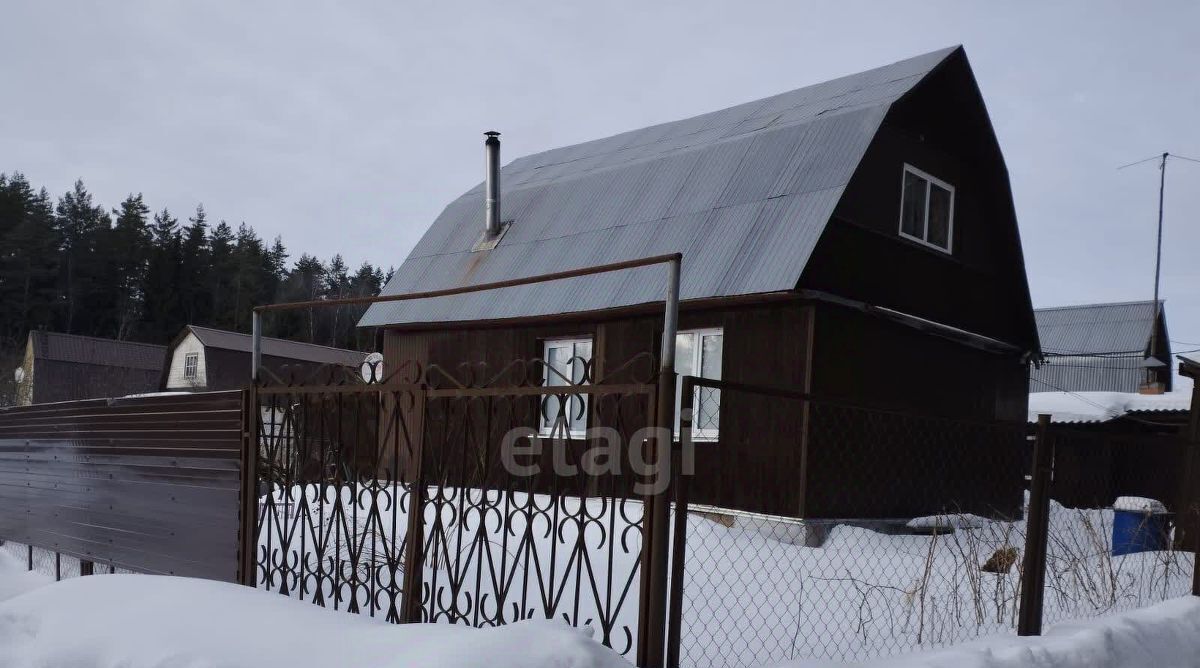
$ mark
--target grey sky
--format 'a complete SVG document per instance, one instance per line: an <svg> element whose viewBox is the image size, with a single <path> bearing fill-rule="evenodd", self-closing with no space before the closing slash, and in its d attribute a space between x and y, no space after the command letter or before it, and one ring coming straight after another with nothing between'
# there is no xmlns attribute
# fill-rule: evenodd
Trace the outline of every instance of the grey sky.
<svg viewBox="0 0 1200 668"><path fill-rule="evenodd" d="M293 253L344 254L349 262L399 263L441 207L482 178L482 130L503 131L505 159L737 104L956 43L964 43L989 107L1011 174L1035 304L1040 305L1149 298L1151 292L1158 171L1150 164L1117 171L1117 166L1167 150L1200 159L1200 39L1200 2L1129 3L839 2L651 2L355 3L354 9L303 3L158 3L25 2L6 7L0 27L0 58L5 94L0 110L0 171L20 170L58 196L78 176L110 207L131 190L144 191L152 208L167 206L182 217L202 201L213 219L246 220L267 238L281 233ZM1200 163L1177 162L1168 166L1164 282L1172 340L1200 343Z"/></svg>

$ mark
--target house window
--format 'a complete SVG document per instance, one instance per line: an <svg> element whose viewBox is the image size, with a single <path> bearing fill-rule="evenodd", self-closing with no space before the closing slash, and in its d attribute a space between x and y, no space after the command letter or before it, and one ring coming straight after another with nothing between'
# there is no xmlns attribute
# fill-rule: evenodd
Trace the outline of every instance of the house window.
<svg viewBox="0 0 1200 668"><path fill-rule="evenodd" d="M678 435L680 427L681 377L687 375L717 380L721 380L723 336L723 330L718 328L678 332L676 339L676 351L675 370L679 377L676 395L677 400L675 430ZM692 408L693 440L715 440L719 433L720 390L697 386Z"/></svg>
<svg viewBox="0 0 1200 668"><path fill-rule="evenodd" d="M547 340L544 345L544 386L552 387L587 384L588 370L592 356L592 342L590 338ZM541 435L557 437L583 437L586 428L588 408L587 394L568 394L564 395L543 395L539 428Z"/></svg>
<svg viewBox="0 0 1200 668"><path fill-rule="evenodd" d="M900 228L900 235L904 237L949 253L951 249L953 231L954 187L924 172L906 164L903 173Z"/></svg>
<svg viewBox="0 0 1200 668"><path fill-rule="evenodd" d="M184 376L186 379L193 380L197 378L198 370L198 353L186 353L184 360Z"/></svg>

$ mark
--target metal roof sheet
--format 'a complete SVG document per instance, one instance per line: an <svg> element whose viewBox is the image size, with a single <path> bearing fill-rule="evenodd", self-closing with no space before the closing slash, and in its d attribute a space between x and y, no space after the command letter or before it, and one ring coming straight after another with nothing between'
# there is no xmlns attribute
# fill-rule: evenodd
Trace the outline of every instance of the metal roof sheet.
<svg viewBox="0 0 1200 668"><path fill-rule="evenodd" d="M31 334L35 359L124 368L160 371L165 362L166 346L34 330Z"/></svg>
<svg viewBox="0 0 1200 668"><path fill-rule="evenodd" d="M267 337L262 337L262 354L268 356L327 364L340 364L350 366L356 366L362 363L367 353ZM187 327L204 346L215 348L249 353L252 349L252 337L246 334L192 325Z"/></svg>
<svg viewBox="0 0 1200 668"><path fill-rule="evenodd" d="M706 114L519 158L502 168L502 218L513 223L495 250L470 252L483 228L482 183L447 205L380 294L389 295L482 283L682 251L681 298L692 299L793 290L824 227L892 103L913 88L923 77L962 47L953 47L911 58L894 64ZM611 275L593 276L444 298L373 304L360 321L360 326L492 319L587 311L653 302L663 299L663 268L648 267Z"/></svg>
<svg viewBox="0 0 1200 668"><path fill-rule="evenodd" d="M1147 349L1154 323L1154 301L1140 301L1045 308L1035 310L1038 332L1045 355L1070 355L1141 354ZM1160 306L1160 311L1165 319L1165 310Z"/></svg>

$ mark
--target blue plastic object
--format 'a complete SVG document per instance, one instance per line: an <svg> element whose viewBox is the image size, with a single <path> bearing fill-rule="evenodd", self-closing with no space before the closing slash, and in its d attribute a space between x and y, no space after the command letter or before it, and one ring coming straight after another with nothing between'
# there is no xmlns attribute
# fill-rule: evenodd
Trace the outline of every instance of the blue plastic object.
<svg viewBox="0 0 1200 668"><path fill-rule="evenodd" d="M1112 552L1114 556L1150 551L1159 551L1167 549L1169 537L1169 513L1155 513L1143 511L1135 511L1116 509L1114 513L1112 544Z"/></svg>

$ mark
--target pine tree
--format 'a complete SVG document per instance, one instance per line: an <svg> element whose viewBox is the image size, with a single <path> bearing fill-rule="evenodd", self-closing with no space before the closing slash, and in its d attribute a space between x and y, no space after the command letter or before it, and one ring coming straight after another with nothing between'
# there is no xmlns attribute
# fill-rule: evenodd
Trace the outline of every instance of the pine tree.
<svg viewBox="0 0 1200 668"><path fill-rule="evenodd" d="M103 207L93 204L93 199L81 180L77 180L72 190L61 197L56 208L56 221L62 246L63 264L61 275L61 286L64 299L61 326L68 333L91 331L94 324L92 316L110 306L115 297L99 289L97 278L103 269L97 247L101 237L110 227L111 221Z"/></svg>
<svg viewBox="0 0 1200 668"><path fill-rule="evenodd" d="M224 329L235 328L237 318L234 308L233 288L236 269L235 256L235 239L232 229L223 219L212 231L208 241L210 261L210 268L208 282L209 299L211 307L211 321L214 326Z"/></svg>
<svg viewBox="0 0 1200 668"><path fill-rule="evenodd" d="M151 235L147 220L150 211L140 193L136 195L130 194L112 214L115 218L114 225L101 250L101 254L106 263L104 288L113 291L115 295L110 335L122 340L136 336L138 327L142 319L144 307L144 288L152 244Z"/></svg>
<svg viewBox="0 0 1200 668"><path fill-rule="evenodd" d="M145 335L149 341L168 342L185 324L179 302L178 286L182 252L182 241L177 221L166 208L155 215L151 229L153 247L150 253L143 287Z"/></svg>
<svg viewBox="0 0 1200 668"><path fill-rule="evenodd" d="M202 205L198 205L193 216L189 218L189 224L182 232L180 267L177 286L184 324L199 324L211 322L212 316L210 281L211 264L206 215Z"/></svg>
<svg viewBox="0 0 1200 668"><path fill-rule="evenodd" d="M0 347L15 347L21 345L28 330L51 324L57 307L57 286L60 242L55 224L50 196L44 188L36 194L23 175L15 172L10 178L0 174Z"/></svg>

